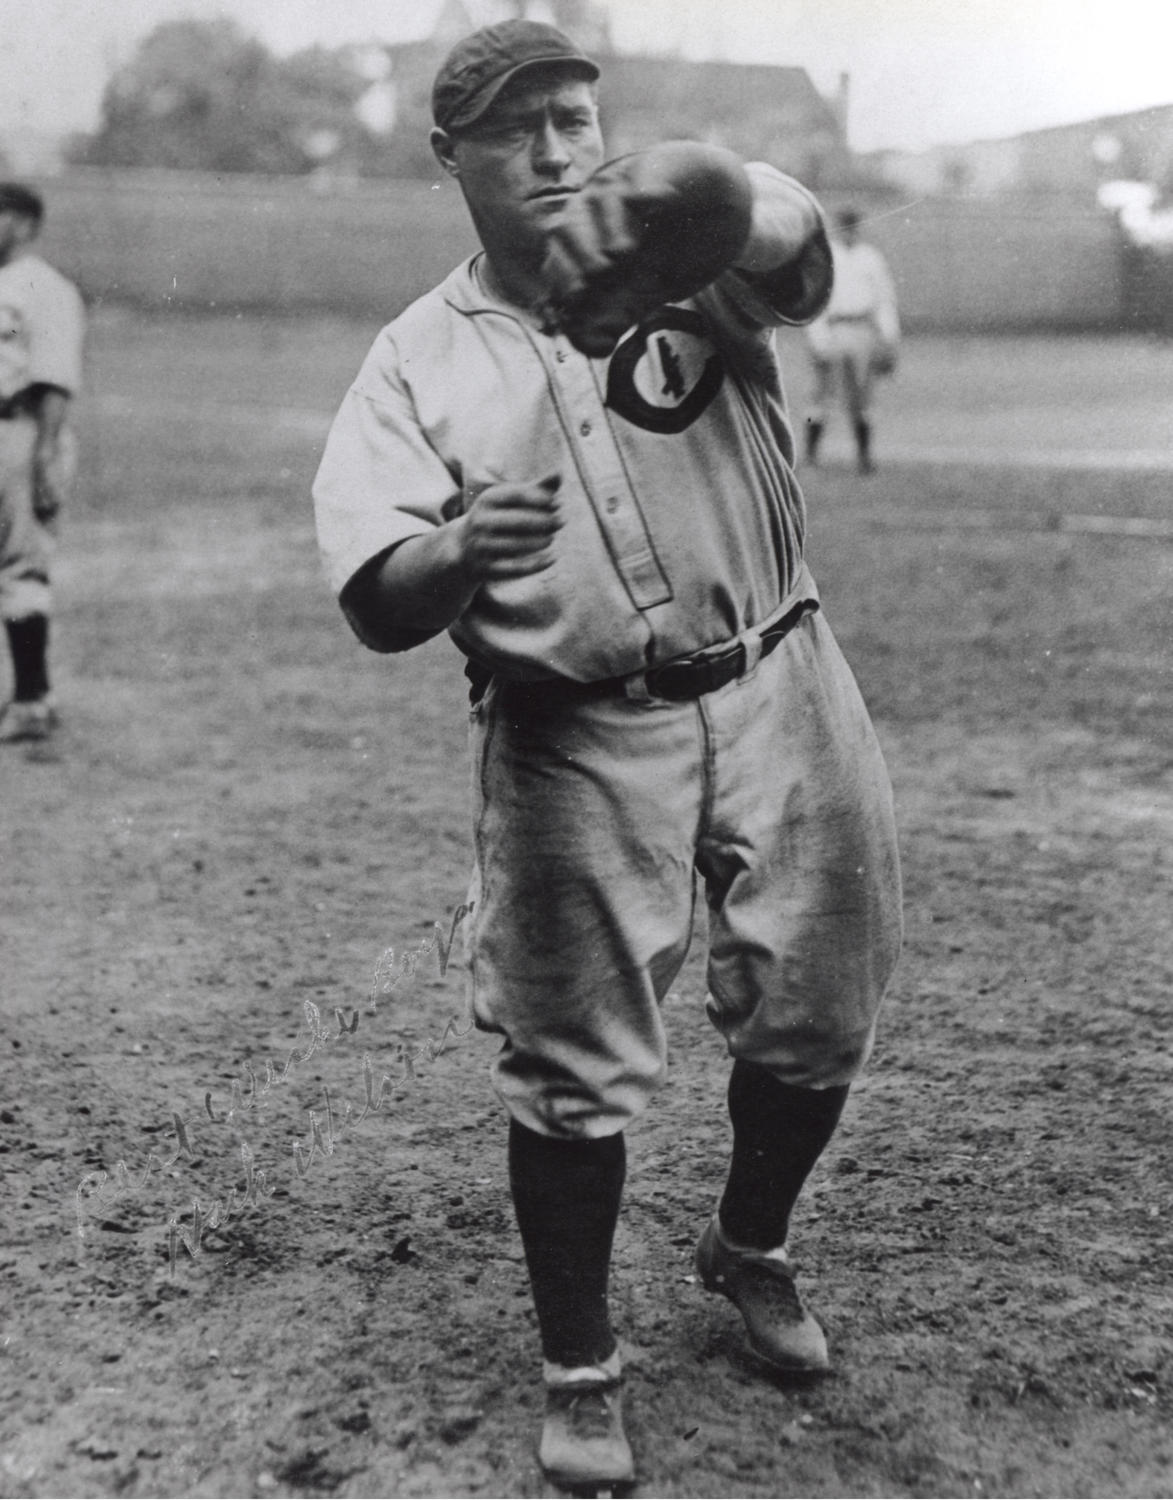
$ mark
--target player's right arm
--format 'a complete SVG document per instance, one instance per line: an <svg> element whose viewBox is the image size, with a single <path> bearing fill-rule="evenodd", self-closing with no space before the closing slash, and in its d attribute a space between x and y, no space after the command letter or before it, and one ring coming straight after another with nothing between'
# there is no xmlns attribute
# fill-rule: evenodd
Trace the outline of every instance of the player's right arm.
<svg viewBox="0 0 1173 1500"><path fill-rule="evenodd" d="M439 296L422 299L380 334L335 417L313 485L316 526L326 572L351 627L366 646L380 652L406 652L458 622L480 589L540 573L553 564L553 540L562 523L558 477L549 459L535 458L532 478L502 478L503 458L492 448L498 433L488 422L483 442L468 441L475 454L456 453L451 445L451 408L472 398L453 386L463 362L456 337L464 328Z"/></svg>
<svg viewBox="0 0 1173 1500"><path fill-rule="evenodd" d="M562 522L558 501L559 476L553 475L525 485L495 484L480 490L462 515L433 530L407 538L368 562L344 587L341 603L365 640L377 650L400 650L405 637L433 635L453 625L468 607L480 587L487 582L529 576L545 570L552 563L552 541Z"/></svg>

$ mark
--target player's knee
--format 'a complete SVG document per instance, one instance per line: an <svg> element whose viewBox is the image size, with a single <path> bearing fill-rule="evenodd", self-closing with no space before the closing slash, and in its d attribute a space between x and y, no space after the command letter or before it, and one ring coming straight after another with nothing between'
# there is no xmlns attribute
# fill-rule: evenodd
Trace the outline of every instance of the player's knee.
<svg viewBox="0 0 1173 1500"><path fill-rule="evenodd" d="M781 1080L796 1087L821 1088L844 1086L854 1081L864 1070L873 1049L876 1031L876 1007L868 1006L865 1013L807 1019L804 1023L772 1029L753 1030L731 1041L729 1050L732 1056L761 1065Z"/></svg>
<svg viewBox="0 0 1173 1500"><path fill-rule="evenodd" d="M625 1058L621 1068L586 1065L572 1069L555 1063L552 1059L521 1058L506 1045L493 1067L493 1086L512 1117L541 1134L570 1139L595 1139L624 1129L642 1114L666 1078L665 1060L653 1056Z"/></svg>
<svg viewBox="0 0 1173 1500"><path fill-rule="evenodd" d="M596 1139L621 1132L644 1112L654 1092L654 1088L632 1089L603 1096L576 1090L550 1090L533 1093L518 1093L498 1083L498 1091L511 1117L539 1134L562 1139Z"/></svg>
<svg viewBox="0 0 1173 1500"><path fill-rule="evenodd" d="M849 1034L838 1034L833 1042L811 1061L807 1087L827 1088L850 1084L862 1073L871 1055L874 1046L876 1029L874 1023Z"/></svg>

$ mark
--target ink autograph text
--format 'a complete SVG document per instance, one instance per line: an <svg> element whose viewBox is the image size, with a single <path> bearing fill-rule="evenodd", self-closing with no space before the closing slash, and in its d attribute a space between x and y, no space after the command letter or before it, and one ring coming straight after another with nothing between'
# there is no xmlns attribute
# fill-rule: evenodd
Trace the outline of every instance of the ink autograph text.
<svg viewBox="0 0 1173 1500"><path fill-rule="evenodd" d="M245 1083L232 1079L227 1110L216 1112L211 1091L205 1092L203 1109L208 1123L237 1131L244 1178L243 1191L234 1184L225 1196L206 1203L192 1196L190 1228L175 1211L166 1221L169 1275L174 1276L181 1245L193 1259L200 1255L204 1232L222 1227L276 1192L247 1142L239 1138L239 1126L273 1088L289 1080L295 1068L307 1062L320 1047L344 1042L358 1032L361 1010L334 1009L336 1030L324 1025L320 1008L308 999L303 1003L304 1027L280 1067L267 1060L262 1083L250 1061L244 1066ZM468 1015L463 1028L450 1016L438 1038L428 1038L412 1050L401 1040L396 1045L392 1063L402 1071L377 1077L370 1051L361 1053L362 1104L357 1107L348 1101L340 1110L324 1085L320 1107L308 1109L308 1136L291 1142L296 1176L304 1178L317 1156L331 1157L346 1132L382 1110L390 1097L389 1090L417 1075L416 1064L437 1059L452 1040L468 1035L475 1023ZM182 1159L198 1160L189 1126L177 1111L171 1112L175 1149L166 1159L151 1151L137 1176L120 1159L111 1171L88 1172L78 1183L75 1195L78 1237L84 1246L87 1220L125 1194L143 1189L153 1174L168 1171ZM446 974L457 927L472 912L476 903L463 903L456 909L447 933L437 920L430 938L397 955L391 946L377 959L365 1014L375 1015L380 1001L404 981L414 977L423 958L435 952L441 978Z"/></svg>

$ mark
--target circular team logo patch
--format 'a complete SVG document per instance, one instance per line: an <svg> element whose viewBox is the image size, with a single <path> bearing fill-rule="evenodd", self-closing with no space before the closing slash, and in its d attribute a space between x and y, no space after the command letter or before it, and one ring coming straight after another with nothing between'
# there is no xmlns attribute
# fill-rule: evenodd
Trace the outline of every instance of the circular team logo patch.
<svg viewBox="0 0 1173 1500"><path fill-rule="evenodd" d="M668 306L641 322L620 344L612 355L608 371L606 405L632 424L655 434L681 433L699 417L715 397L724 379L724 367L699 314L689 309Z"/></svg>

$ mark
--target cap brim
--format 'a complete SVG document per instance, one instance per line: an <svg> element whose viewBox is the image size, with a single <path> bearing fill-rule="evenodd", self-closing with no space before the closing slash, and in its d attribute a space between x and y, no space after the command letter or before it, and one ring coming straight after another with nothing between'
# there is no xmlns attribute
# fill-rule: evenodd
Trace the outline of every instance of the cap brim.
<svg viewBox="0 0 1173 1500"><path fill-rule="evenodd" d="M442 128L450 131L464 129L483 118L504 89L516 78L525 72L538 68L551 68L576 69L581 76L590 82L598 80L601 71L597 64L582 55L570 54L531 58L519 63L500 77L495 78L462 109L449 118Z"/></svg>

